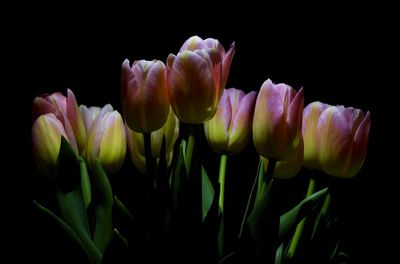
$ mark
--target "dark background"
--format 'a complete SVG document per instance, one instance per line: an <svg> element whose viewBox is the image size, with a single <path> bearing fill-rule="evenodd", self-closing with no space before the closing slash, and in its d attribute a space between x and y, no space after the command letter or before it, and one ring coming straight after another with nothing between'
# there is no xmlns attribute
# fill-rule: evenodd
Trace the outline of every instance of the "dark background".
<svg viewBox="0 0 400 264"><path fill-rule="evenodd" d="M120 112L120 70L123 59L128 58L131 62L137 59L157 59L165 61L169 53L176 54L183 42L192 35L217 38L227 50L232 41L236 41L236 51L227 85L247 91L258 91L264 81L269 77L274 83L285 82L297 90L303 87L305 91L305 105L317 100L334 105L339 104L371 111L372 121L369 149L363 169L355 178L337 183L340 187L338 202L344 225L343 237L355 264L371 257L384 257L388 254L384 240L392 228L382 225L387 215L394 222L388 203L394 196L390 193L389 174L383 171L382 146L389 141L384 135L384 127L387 108L378 93L385 89L376 78L376 69L380 64L379 59L385 51L378 51L376 44L384 39L381 29L367 13L354 16L354 10L335 12L319 12L311 17L299 12L287 13L282 11L251 15L240 13L221 13L216 20L217 13L201 13L202 16L178 13L156 14L147 10L137 10L128 15L116 16L107 12L74 14L61 15L62 11L34 15L23 27L19 34L24 45L20 51L23 57L16 68L19 78L25 80L16 94L22 101L18 110L20 114L24 166L16 167L21 179L18 190L19 195L14 199L18 204L17 216L23 226L23 235L33 234L30 238L17 241L16 245L28 249L37 258L48 248L55 248L54 235L30 211L31 200L43 198L44 183L35 166L31 149L30 128L32 123L30 109L32 100L38 95L58 91L65 93L68 87L74 91L79 104L102 106L110 102ZM227 179L226 210L233 220L228 225L228 232L232 238L238 228L239 218L242 213L250 184L247 171L256 170L251 144L244 154L230 159L232 166L232 180ZM305 189L305 178L300 177L288 190L287 205ZM113 181L116 190L129 199L129 177L119 175ZM217 172L217 155L210 153L207 157L208 170ZM132 165L128 154L123 169L127 171ZM146 18L138 15L142 12L149 14ZM297 183L302 187L292 187Z"/></svg>

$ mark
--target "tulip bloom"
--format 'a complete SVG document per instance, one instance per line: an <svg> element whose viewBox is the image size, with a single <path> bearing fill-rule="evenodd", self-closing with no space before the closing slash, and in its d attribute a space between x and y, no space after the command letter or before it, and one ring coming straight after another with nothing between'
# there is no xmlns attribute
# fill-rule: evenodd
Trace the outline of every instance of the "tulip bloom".
<svg viewBox="0 0 400 264"><path fill-rule="evenodd" d="M234 44L232 44L230 50L226 53L217 40L211 39L202 40L200 37L192 37L186 41L177 55L169 54L167 61L167 77L170 103L175 113L180 120L186 123L193 124L199 124L211 118L215 113L224 89L229 72L230 66L235 50Z"/></svg>
<svg viewBox="0 0 400 264"><path fill-rule="evenodd" d="M95 164L95 160L98 159L107 173L112 174L119 170L124 161L126 152L126 138L124 124L121 116L117 111L113 111L112 105L106 105L98 114L92 124L87 142L86 157L89 166L92 170Z"/></svg>
<svg viewBox="0 0 400 264"><path fill-rule="evenodd" d="M366 155L367 146L368 144L371 121L369 112L365 115L361 110L350 107L345 109L343 106L331 106L323 111L319 119L318 124L317 140L318 146L318 156L320 164L324 172L335 177L348 178L355 176L361 168Z"/></svg>
<svg viewBox="0 0 400 264"><path fill-rule="evenodd" d="M166 148L167 162L169 165L172 160L173 147L179 135L179 121L172 111L170 109L167 120L163 127L151 133L151 150L153 158L159 158L162 144L163 136L165 136L166 144ZM126 127L127 131L128 145L132 160L135 165L140 171L144 172L146 171L145 158L145 152L143 134L130 130L128 126Z"/></svg>
<svg viewBox="0 0 400 264"><path fill-rule="evenodd" d="M79 152L82 152L85 146L86 142L86 133L81 113L79 110L77 102L75 96L69 88L67 91L67 97L58 92L49 95L47 94L39 96L34 99L32 108L33 116L34 120L41 115L52 113L60 120L64 127L69 139L72 148L76 149L78 146Z"/></svg>
<svg viewBox="0 0 400 264"><path fill-rule="evenodd" d="M32 129L32 137L33 149L36 162L40 172L45 176L51 177L55 173L55 169L61 143L61 136L63 136L69 141L62 123L54 114L49 113L40 116L35 120Z"/></svg>
<svg viewBox="0 0 400 264"><path fill-rule="evenodd" d="M302 165L303 159L304 147L302 138L301 138L295 150L287 159L287 160L278 161L276 164L273 175L274 178L283 179L290 179L296 176L300 170ZM262 157L264 164L265 174L268 166L268 159Z"/></svg>
<svg viewBox="0 0 400 264"><path fill-rule="evenodd" d="M253 140L257 151L264 157L279 160L286 160L296 148L299 143L301 136L301 127L304 99L303 88L298 93L289 86L285 84L274 84L268 79L262 86L257 98L253 120Z"/></svg>
<svg viewBox="0 0 400 264"><path fill-rule="evenodd" d="M302 130L302 134L304 142L304 166L311 169L320 169L318 158L318 153L317 149L318 143L317 144L318 122L321 114L324 110L330 106L330 105L319 102L313 102L306 106L303 112Z"/></svg>
<svg viewBox="0 0 400 264"><path fill-rule="evenodd" d="M160 61L155 60L151 61L142 60L133 62L132 67L129 66L129 60L126 59L122 65L121 92L123 113L127 124L133 130L137 132L151 132L161 128L166 121L169 109L169 103L167 87L165 75L165 65Z"/></svg>
<svg viewBox="0 0 400 264"><path fill-rule="evenodd" d="M204 123L205 134L209 144L215 152L234 154L238 153L245 148L251 135L251 120L253 116L255 100L256 98L256 92L253 91L246 95L243 91L237 89L231 88L224 91L217 111L213 118Z"/></svg>

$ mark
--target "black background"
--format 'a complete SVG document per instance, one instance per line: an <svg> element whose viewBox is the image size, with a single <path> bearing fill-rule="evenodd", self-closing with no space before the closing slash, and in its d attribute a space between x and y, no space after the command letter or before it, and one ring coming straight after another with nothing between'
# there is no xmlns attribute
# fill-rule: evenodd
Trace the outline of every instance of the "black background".
<svg viewBox="0 0 400 264"><path fill-rule="evenodd" d="M247 91L258 91L264 81L270 77L274 83L285 82L297 90L303 87L305 91L305 105L316 100L335 105L353 106L371 112L372 122L369 148L365 164L358 176L345 182L336 183L341 187L338 198L344 223L344 239L356 264L373 256L385 257L389 250L381 249L386 243L382 239L390 233L391 228L382 224L385 217L392 218L388 203L394 196L390 194L389 175L381 170L383 162L381 146L389 141L384 136L386 105L380 100L379 91L385 90L375 78L380 56L386 56L375 45L384 39L381 28L367 13L360 12L355 16L355 10L335 12L327 9L308 15L295 10L291 12L269 10L262 14L249 15L245 12L213 12L209 9L199 14L183 13L176 10L159 14L150 9L133 9L129 14L113 13L105 8L101 12L86 10L79 14L64 12L61 7L55 12L42 12L31 16L17 33L20 46L18 56L23 55L15 68L18 75L16 82L20 88L15 95L21 100L18 111L23 155L19 154L24 165L17 167L18 194L14 201L18 204L16 217L21 221L22 238L14 244L27 250L35 258L40 259L48 247L53 250L58 242L55 235L35 218L30 210L31 200L44 198L44 183L35 166L31 149L30 129L31 125L31 103L36 95L58 91L65 93L68 87L74 91L79 104L102 106L110 102L120 112L120 70L123 59L128 58L131 62L137 59L157 59L165 61L169 53L176 53L184 41L192 35L217 38L227 49L232 41L236 41L236 51L227 85ZM227 213L233 219L238 219L243 210L246 196L249 190L250 180L241 178L248 169L255 170L253 150L251 144L244 154L232 158L232 180L227 179ZM132 200L127 184L133 181L126 176L119 174L112 180L116 190ZM207 157L208 170L216 172L217 156L211 153ZM239 220L231 220L228 228L232 238L237 230ZM128 154L124 167L125 172L132 167ZM296 193L289 193L287 204L296 197ZM301 178L293 183L305 184ZM290 190L302 190L292 186ZM27 82L19 83L20 78Z"/></svg>

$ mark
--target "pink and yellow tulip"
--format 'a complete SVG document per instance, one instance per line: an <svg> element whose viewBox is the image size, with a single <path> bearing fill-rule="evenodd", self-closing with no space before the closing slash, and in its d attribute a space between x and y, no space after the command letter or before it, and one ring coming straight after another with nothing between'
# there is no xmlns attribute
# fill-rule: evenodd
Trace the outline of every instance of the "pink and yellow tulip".
<svg viewBox="0 0 400 264"><path fill-rule="evenodd" d="M237 89L232 88L228 89L225 89L223 94L217 111L214 117L204 123L204 128L206 137L209 144L213 150L219 153L224 153L235 154L241 152L246 146L251 136L252 119L253 115L256 96L256 92L253 91L246 95L243 91Z"/></svg>
<svg viewBox="0 0 400 264"><path fill-rule="evenodd" d="M169 54L167 61L167 76L170 104L177 117L183 122L191 124L199 124L213 117L216 111L228 77L231 62L234 54L235 48L233 43L227 54L217 40L211 39L203 40L196 36L190 38L186 41L177 55Z"/></svg>
<svg viewBox="0 0 400 264"><path fill-rule="evenodd" d="M318 144L317 140L318 128L318 122L321 115L324 110L330 106L330 105L322 103L317 101L318 102L313 102L306 106L303 112L302 130L302 134L304 142L304 160L303 162L304 166L310 169L320 169L318 158L318 153L317 148Z"/></svg>
<svg viewBox="0 0 400 264"><path fill-rule="evenodd" d="M165 65L160 61L155 60L151 61L140 60L133 63L130 68L129 62L126 58L122 65L121 91L122 105L123 111L126 122L131 129L137 132L145 132L149 133L162 127L166 121L169 109L169 103L165 71Z"/></svg>
<svg viewBox="0 0 400 264"><path fill-rule="evenodd" d="M126 139L124 123L120 114L118 111L113 111L112 105L105 105L97 115L92 124L91 127L87 142L86 155L86 159L90 168L93 169L95 164L95 160L98 159L107 173L112 174L119 170L125 160L126 150ZM84 116L89 116L96 112L96 108L92 108L92 113L85 113ZM90 119L86 119L89 120L86 124L90 125ZM81 109L85 109L83 106Z"/></svg>
<svg viewBox="0 0 400 264"><path fill-rule="evenodd" d="M328 174L336 177L347 178L355 176L361 168L366 155L371 122L370 113L364 114L361 110L350 107L346 108L342 106L331 106L323 111L318 121L317 143L318 149L318 157L322 170Z"/></svg>
<svg viewBox="0 0 400 264"><path fill-rule="evenodd" d="M33 150L36 162L40 172L45 176L50 177L55 173L56 164L60 148L61 142L61 136L64 136L69 142L68 136L67 136L63 125L59 119L55 115L51 113L46 113L48 114L40 115L34 122L32 128L32 136Z"/></svg>
<svg viewBox="0 0 400 264"><path fill-rule="evenodd" d="M285 160L292 155L300 141L301 135L301 128L304 98L303 88L298 93L289 86L285 84L274 84L268 79L262 86L257 98L253 120L253 140L257 151L264 157L278 160Z"/></svg>
<svg viewBox="0 0 400 264"><path fill-rule="evenodd" d="M47 94L39 96L34 99L32 108L33 118L34 119L38 118L41 115L52 113L60 120L64 127L65 131L67 135L72 148L78 148L80 153L83 151L86 143L86 133L81 113L79 110L75 95L69 88L67 91L67 97L58 92L49 95Z"/></svg>

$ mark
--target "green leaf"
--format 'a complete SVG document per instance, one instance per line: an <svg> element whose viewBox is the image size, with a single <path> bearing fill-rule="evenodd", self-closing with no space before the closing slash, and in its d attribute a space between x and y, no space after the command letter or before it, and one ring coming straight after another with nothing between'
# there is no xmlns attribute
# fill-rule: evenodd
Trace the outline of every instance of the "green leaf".
<svg viewBox="0 0 400 264"><path fill-rule="evenodd" d="M176 216L179 210L179 198L181 192L182 194L182 189L183 185L185 185L187 181L187 177L184 159L184 155L186 147L186 143L183 139L178 150L178 154L176 162L171 173L172 175L171 180L172 198L172 202L173 214Z"/></svg>
<svg viewBox="0 0 400 264"><path fill-rule="evenodd" d="M92 183L93 191L93 197L92 201L94 210L95 218L95 224L93 236L93 240L96 245L103 253L113 234L112 222L112 218L113 196L111 186L107 176L100 162L97 159L95 162L94 179Z"/></svg>
<svg viewBox="0 0 400 264"><path fill-rule="evenodd" d="M215 192L211 182L204 167L202 165L202 216L203 222L206 217L209 210L213 202Z"/></svg>
<svg viewBox="0 0 400 264"><path fill-rule="evenodd" d="M36 201L34 199L33 204L35 209L47 217L53 220L74 242L75 243L81 248L87 257L88 261L90 261L90 263L93 263L89 253L82 242L78 235L71 228L71 227L60 218L51 211Z"/></svg>
<svg viewBox="0 0 400 264"><path fill-rule="evenodd" d="M80 165L81 185L82 192L82 196L85 209L87 210L89 205L91 201L91 185L87 167L85 161L81 158L79 159Z"/></svg>
<svg viewBox="0 0 400 264"><path fill-rule="evenodd" d="M114 197L114 203L115 207L114 208L118 209L119 212L127 219L129 219L129 221L133 226L135 223L135 222L134 218L127 208L126 207L119 199L115 194Z"/></svg>
<svg viewBox="0 0 400 264"><path fill-rule="evenodd" d="M62 135L59 153L57 160L56 166L57 184L61 191L65 193L77 189L80 184L80 169L79 160L77 155L71 147L66 139Z"/></svg>
<svg viewBox="0 0 400 264"><path fill-rule="evenodd" d="M296 206L289 211L284 214L280 217L279 236L281 238L293 227L295 227L297 223L312 211L313 211L321 200L328 192L328 187L315 193L302 201Z"/></svg>
<svg viewBox="0 0 400 264"><path fill-rule="evenodd" d="M276 252L275 264L282 264L283 262L283 251L284 243L281 243L281 244L278 248Z"/></svg>
<svg viewBox="0 0 400 264"><path fill-rule="evenodd" d="M102 264L128 263L129 256L128 247L128 243L126 239L121 235L117 229L114 229L110 243L107 246L104 253L103 257Z"/></svg>

